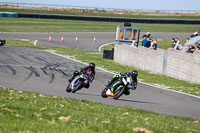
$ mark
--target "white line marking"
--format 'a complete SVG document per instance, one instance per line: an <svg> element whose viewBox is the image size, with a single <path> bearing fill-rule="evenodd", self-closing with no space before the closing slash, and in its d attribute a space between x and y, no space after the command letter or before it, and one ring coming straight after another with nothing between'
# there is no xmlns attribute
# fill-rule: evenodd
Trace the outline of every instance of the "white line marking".
<svg viewBox="0 0 200 133"><path fill-rule="evenodd" d="M28 39L20 39L18 40L25 41L31 41Z"/></svg>
<svg viewBox="0 0 200 133"><path fill-rule="evenodd" d="M197 96L183 92L178 91L169 89L161 88L159 88L150 84L139 81L141 83L149 86L163 90L169 91L182 94L185 95L191 96L192 97L199 98L200 100L200 96ZM64 56L50 51L46 50L44 51L46 51L53 54L61 57L66 58L68 59L82 64L87 65L87 63L82 62L71 58L68 56ZM106 72L111 74L115 74L119 72L113 72L106 70L102 68L96 67L98 69Z"/></svg>
<svg viewBox="0 0 200 133"><path fill-rule="evenodd" d="M38 40L35 40L34 43L34 45L37 45Z"/></svg>
<svg viewBox="0 0 200 133"><path fill-rule="evenodd" d="M112 42L108 43L101 45L98 49L99 52L101 52L101 48L108 45L115 44L117 42Z"/></svg>

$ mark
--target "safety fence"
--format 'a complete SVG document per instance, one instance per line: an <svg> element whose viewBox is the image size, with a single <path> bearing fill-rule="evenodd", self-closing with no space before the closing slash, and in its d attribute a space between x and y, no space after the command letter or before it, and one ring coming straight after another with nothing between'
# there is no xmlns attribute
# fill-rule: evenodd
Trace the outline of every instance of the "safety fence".
<svg viewBox="0 0 200 133"><path fill-rule="evenodd" d="M30 14L20 13L18 14L19 18L34 18L51 19L59 19L72 20L76 20L91 21L95 21L112 22L123 22L140 23L157 24L200 24L200 20L177 20L155 19L136 19L120 18L103 17L99 17L79 16L72 16L54 15L38 14Z"/></svg>
<svg viewBox="0 0 200 133"><path fill-rule="evenodd" d="M152 72L152 73L156 73L165 75L176 78L178 79L187 81L200 84L200 53L196 52L192 54L187 53L178 51L176 50L165 50L161 49L155 50L149 49L142 47L137 47L139 48L129 46L127 45L115 45L114 56L114 61L121 64L131 66L140 69Z"/></svg>

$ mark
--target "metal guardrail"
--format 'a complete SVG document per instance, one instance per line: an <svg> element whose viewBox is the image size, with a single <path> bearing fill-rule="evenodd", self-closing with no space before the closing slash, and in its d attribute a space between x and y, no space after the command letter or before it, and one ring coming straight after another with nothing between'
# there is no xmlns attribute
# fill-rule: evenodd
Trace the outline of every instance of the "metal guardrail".
<svg viewBox="0 0 200 133"><path fill-rule="evenodd" d="M22 3L6 2L0 2L0 5L10 5L15 6L30 7L30 8L33 7L46 7L53 8L51 7L58 8L69 8L82 9L99 10L103 10L107 11L105 10L112 11L117 11L134 12L154 12L158 13L158 14L163 12L170 13L200 13L200 10L160 10L144 9L128 9L112 8L108 8L96 7L80 6L64 5L59 5L43 4L27 3Z"/></svg>
<svg viewBox="0 0 200 133"><path fill-rule="evenodd" d="M0 17L7 17L14 18L18 18L18 13L12 12L0 12Z"/></svg>

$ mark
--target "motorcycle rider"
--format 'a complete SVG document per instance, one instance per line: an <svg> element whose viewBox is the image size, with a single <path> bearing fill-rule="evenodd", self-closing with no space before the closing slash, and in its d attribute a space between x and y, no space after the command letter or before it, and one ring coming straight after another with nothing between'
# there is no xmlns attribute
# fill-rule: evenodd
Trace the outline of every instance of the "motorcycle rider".
<svg viewBox="0 0 200 133"><path fill-rule="evenodd" d="M68 80L69 82L68 87L70 84L76 76L80 74L85 70L86 70L86 73L89 77L89 81L85 81L87 82L85 87L88 88L89 88L90 84L88 83L91 82L94 80L95 74L95 63L91 62L90 61L89 65L84 67L79 70L81 71L75 70L72 77Z"/></svg>
<svg viewBox="0 0 200 133"><path fill-rule="evenodd" d="M131 80L127 83L129 83L128 87L129 88L125 90L128 90L124 92L125 95L129 95L130 93L130 89L135 90L137 87L137 80L138 72L135 70L130 71L132 72L121 73L115 76L109 83L109 80L106 84L106 86L110 86L115 80L122 76L126 77L126 79L130 78Z"/></svg>

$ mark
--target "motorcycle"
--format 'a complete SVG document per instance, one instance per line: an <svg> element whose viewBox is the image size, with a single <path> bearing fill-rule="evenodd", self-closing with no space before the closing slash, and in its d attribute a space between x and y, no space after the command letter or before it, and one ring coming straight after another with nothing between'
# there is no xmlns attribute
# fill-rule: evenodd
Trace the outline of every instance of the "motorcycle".
<svg viewBox="0 0 200 133"><path fill-rule="evenodd" d="M87 85L90 80L89 74L88 76L85 69L82 73L74 77L74 78L71 83L70 82L66 89L67 92L71 92L74 93L78 90L79 90Z"/></svg>
<svg viewBox="0 0 200 133"><path fill-rule="evenodd" d="M129 83L133 81L132 80L131 78L126 78L126 76L122 75L121 75L110 85L105 87L105 89L101 92L101 96L104 98L111 97L113 97L113 99L117 99L124 94L127 95L129 95L130 94ZM117 75L114 75L113 78L116 78Z"/></svg>

